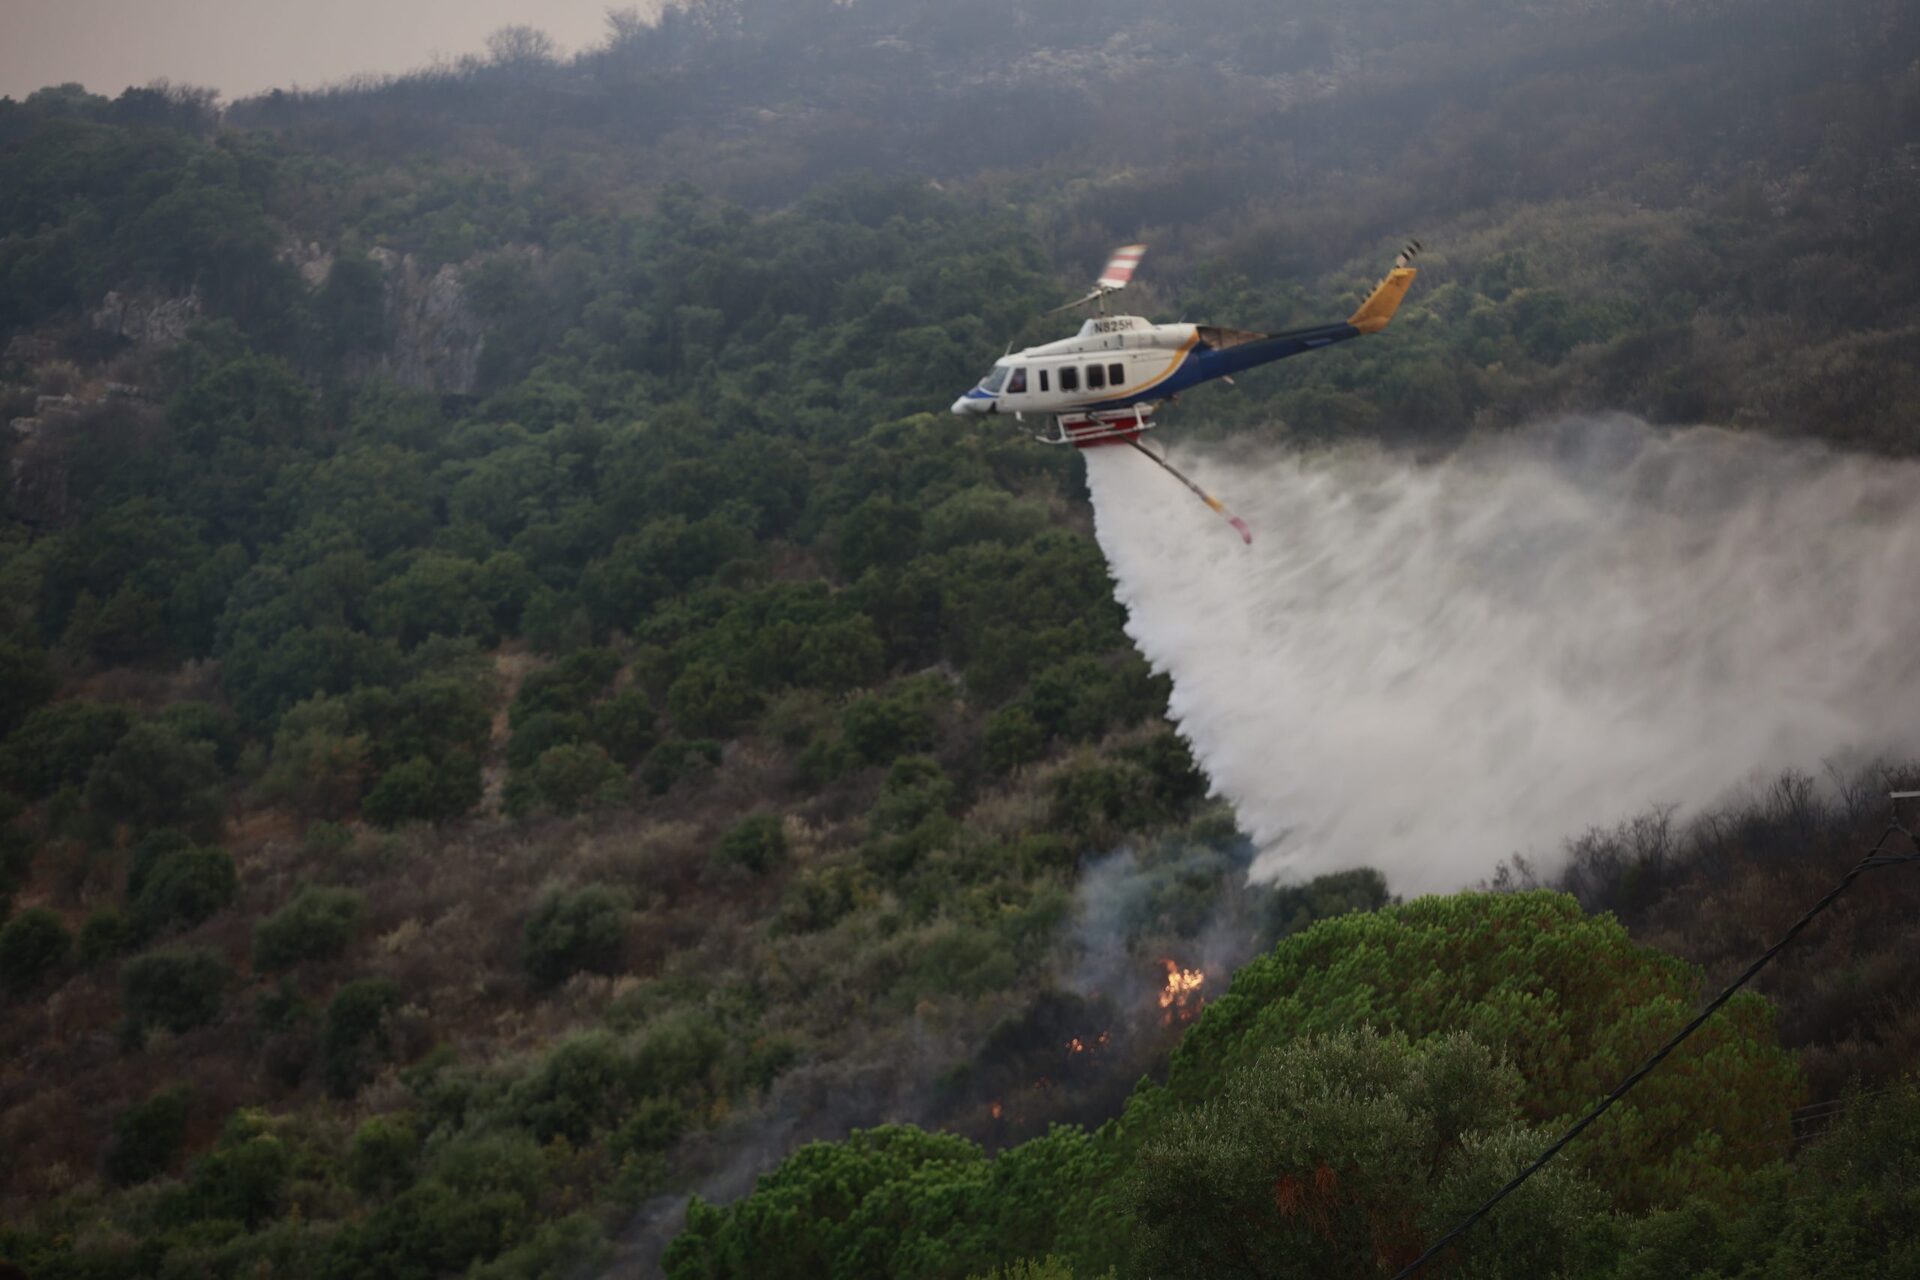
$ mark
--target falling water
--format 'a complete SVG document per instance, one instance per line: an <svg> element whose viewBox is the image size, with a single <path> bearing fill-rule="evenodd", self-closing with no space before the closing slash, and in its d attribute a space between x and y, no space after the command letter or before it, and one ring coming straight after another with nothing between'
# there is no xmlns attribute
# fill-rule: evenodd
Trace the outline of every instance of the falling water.
<svg viewBox="0 0 1920 1280"><path fill-rule="evenodd" d="M1136 645L1174 683L1170 710L1213 782L1262 849L1253 876L1294 878L1362 864L1382 868L1398 893L1448 890L1479 880L1514 852L1550 861L1563 836L1624 819L1654 803L1704 806L1758 775L1920 746L1920 465L1706 428L1667 432L1619 417L1567 419L1425 460L1363 444L1323 451L1173 452L1173 460L1242 513L1256 532L1251 549L1179 486L1128 448L1086 453L1098 529Z"/></svg>

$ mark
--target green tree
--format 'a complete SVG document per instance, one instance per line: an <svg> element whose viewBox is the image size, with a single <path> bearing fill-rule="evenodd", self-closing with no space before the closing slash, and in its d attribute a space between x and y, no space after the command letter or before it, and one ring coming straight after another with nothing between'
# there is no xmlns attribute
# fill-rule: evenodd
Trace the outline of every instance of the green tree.
<svg viewBox="0 0 1920 1280"><path fill-rule="evenodd" d="M752 687L734 670L717 662L702 660L690 664L673 683L667 692L667 706L676 728L681 733L725 738L732 735L742 722L757 710L760 701Z"/></svg>
<svg viewBox="0 0 1920 1280"><path fill-rule="evenodd" d="M355 1132L348 1160L348 1180L361 1195L370 1198L390 1196L413 1182L421 1142L410 1114L374 1116L363 1122Z"/></svg>
<svg viewBox="0 0 1920 1280"><path fill-rule="evenodd" d="M343 952L364 919L364 896L355 890L306 885L286 905L254 926L253 965L264 972L289 969L303 962L336 958Z"/></svg>
<svg viewBox="0 0 1920 1280"><path fill-rule="evenodd" d="M120 973L122 1000L131 1029L136 1035L152 1025L176 1032L185 1032L212 1022L221 1012L232 974L217 954L208 949L168 949L150 952L125 962Z"/></svg>
<svg viewBox="0 0 1920 1280"><path fill-rule="evenodd" d="M10 992L17 993L32 987L56 970L67 959L72 943L71 933L60 916L48 908L34 907L20 913L0 927L0 981Z"/></svg>
<svg viewBox="0 0 1920 1280"><path fill-rule="evenodd" d="M330 1092L337 1098L349 1098L355 1095L392 1048L390 1018L401 1002L399 985L387 978L365 978L352 981L341 987L327 1007L320 1049L323 1072Z"/></svg>
<svg viewBox="0 0 1920 1280"><path fill-rule="evenodd" d="M0 740L13 733L33 710L52 697L58 686L44 651L0 640Z"/></svg>
<svg viewBox="0 0 1920 1280"><path fill-rule="evenodd" d="M180 826L206 837L216 835L224 813L223 778L213 743L190 740L160 722L134 724L105 756L95 761L86 780L86 797L89 808L102 818L136 827Z"/></svg>
<svg viewBox="0 0 1920 1280"><path fill-rule="evenodd" d="M460 817L478 803L483 791L480 766L475 758L464 751L452 751L437 761L421 755L387 770L369 791L361 807L368 821L380 827L394 827L410 821L445 822Z"/></svg>
<svg viewBox="0 0 1920 1280"><path fill-rule="evenodd" d="M219 848L187 847L163 853L141 877L141 885L133 901L134 919L145 934L196 925L233 902L238 892L237 874L232 857Z"/></svg>
<svg viewBox="0 0 1920 1280"><path fill-rule="evenodd" d="M590 885L571 891L555 888L544 893L523 931L524 962L529 975L541 986L554 986L580 970L609 974L618 968L624 943L628 907L620 893L606 885Z"/></svg>
<svg viewBox="0 0 1920 1280"><path fill-rule="evenodd" d="M1217 1096L1168 1120L1144 1146L1124 1184L1125 1206L1134 1223L1132 1271L1158 1277L1230 1277L1393 1276L1548 1140L1519 1124L1520 1079L1484 1047L1458 1032L1413 1045L1403 1037L1361 1029L1301 1039L1266 1051L1227 1077ZM1463 1239L1456 1264L1490 1280L1583 1272L1600 1259L1592 1255L1594 1229L1603 1222L1607 1199L1572 1166L1560 1163L1531 1179L1504 1209L1499 1228Z"/></svg>
<svg viewBox="0 0 1920 1280"><path fill-rule="evenodd" d="M122 1110L113 1121L111 1142L104 1156L104 1170L114 1184L125 1186L145 1181L163 1173L173 1164L185 1140L191 1091L182 1085L163 1090Z"/></svg>
<svg viewBox="0 0 1920 1280"><path fill-rule="evenodd" d="M567 743L547 748L524 774L517 774L508 788L508 805L515 813L541 809L559 813L571 813L593 805L619 801L628 791L627 775L597 743Z"/></svg>
<svg viewBox="0 0 1920 1280"><path fill-rule="evenodd" d="M1143 1133L1173 1106L1196 1103L1269 1047L1363 1023L1415 1037L1462 1031L1504 1056L1525 1083L1518 1098L1525 1122L1551 1129L1569 1121L1640 1063L1695 1011L1699 974L1673 957L1634 944L1612 917L1587 917L1570 897L1537 892L1426 898L1400 906L1321 921L1240 968L1229 991L1211 1002L1173 1055L1165 1088L1140 1091L1129 1103L1124 1127ZM1758 996L1738 996L1588 1133L1573 1157L1625 1207L1680 1202L1696 1191L1732 1194L1786 1139L1800 1085L1794 1062L1777 1044L1771 1007Z"/></svg>
<svg viewBox="0 0 1920 1280"><path fill-rule="evenodd" d="M743 819L724 834L715 849L714 858L722 864L740 867L756 875L764 874L782 864L786 859L788 848L781 818L776 814L759 814Z"/></svg>

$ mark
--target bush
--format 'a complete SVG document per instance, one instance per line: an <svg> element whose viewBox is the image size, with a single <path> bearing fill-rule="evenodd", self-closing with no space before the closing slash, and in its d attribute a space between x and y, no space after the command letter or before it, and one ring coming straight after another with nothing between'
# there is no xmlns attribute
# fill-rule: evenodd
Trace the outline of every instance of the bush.
<svg viewBox="0 0 1920 1280"><path fill-rule="evenodd" d="M0 983L12 991L21 991L32 987L54 971L66 960L72 941L69 929L56 913L44 907L35 907L20 913L0 928Z"/></svg>
<svg viewBox="0 0 1920 1280"><path fill-rule="evenodd" d="M710 740L698 739L691 740L674 738L661 743L649 753L640 771L640 779L652 795L664 795L681 781L718 766L722 757L721 745Z"/></svg>
<svg viewBox="0 0 1920 1280"><path fill-rule="evenodd" d="M1438 897L1320 922L1239 969L1228 992L1211 1002L1174 1052L1164 1089L1138 1092L1127 1108L1129 1128L1175 1103L1195 1103L1218 1092L1224 1078L1271 1046L1365 1022L1416 1038L1462 1030L1503 1053L1525 1083L1517 1099L1527 1123L1558 1128L1636 1066L1692 1013L1700 974L1675 958L1635 945L1612 917L1587 917L1570 897L1532 892ZM1676 1202L1701 1189L1736 1195L1742 1180L1790 1139L1790 1112L1801 1088L1793 1059L1778 1046L1771 1007L1759 996L1743 993L1725 1007L1587 1135L1572 1157L1628 1208Z"/></svg>
<svg viewBox="0 0 1920 1280"><path fill-rule="evenodd" d="M464 750L453 750L436 762L420 755L388 770L370 790L361 807L366 819L377 826L390 828L412 821L442 823L462 816L478 802L483 792L480 763Z"/></svg>
<svg viewBox="0 0 1920 1280"><path fill-rule="evenodd" d="M627 688L593 707L591 714L591 731L593 740L601 745L613 759L626 766L637 764L656 742L655 716L645 696L637 689Z"/></svg>
<svg viewBox="0 0 1920 1280"><path fill-rule="evenodd" d="M731 736L740 725L758 709L759 699L752 686L735 671L716 662L701 660L690 664L672 684L667 693L667 708L679 733L723 738Z"/></svg>
<svg viewBox="0 0 1920 1280"><path fill-rule="evenodd" d="M275 971L290 968L305 961L333 959L345 949L364 916L364 897L351 889L307 886L282 908L255 926L252 962L257 969Z"/></svg>
<svg viewBox="0 0 1920 1280"><path fill-rule="evenodd" d="M746 818L731 828L721 839L715 851L715 860L724 865L738 866L756 875L763 874L785 861L787 846L782 820L778 815L762 814Z"/></svg>
<svg viewBox="0 0 1920 1280"><path fill-rule="evenodd" d="M623 896L608 886L590 885L574 891L548 890L524 928L524 962L528 973L539 986L554 986L579 971L612 973L620 966L628 908Z"/></svg>
<svg viewBox="0 0 1920 1280"><path fill-rule="evenodd" d="M1509 1176L1515 1163L1548 1141L1518 1124L1518 1075L1460 1032L1419 1044L1363 1028L1274 1047L1228 1077L1217 1097L1168 1120L1145 1146L1125 1183L1126 1207L1134 1225L1133 1271L1141 1275L1310 1278L1356 1273L1355 1259L1370 1259L1383 1273L1403 1266ZM1467 1235L1455 1247L1459 1265L1489 1279L1589 1273L1600 1258L1582 1255L1606 1209L1605 1197L1569 1162L1546 1168L1521 1188L1500 1218L1500 1230Z"/></svg>
<svg viewBox="0 0 1920 1280"><path fill-rule="evenodd" d="M233 902L237 894L237 874L231 856L221 849L189 847L162 854L141 878L141 887L134 903L134 916L140 928L149 935L169 929L192 927Z"/></svg>
<svg viewBox="0 0 1920 1280"><path fill-rule="evenodd" d="M128 901L137 901L144 889L147 881L160 863L172 855L195 847L192 840L177 830L163 828L149 832L133 847L129 861L126 891Z"/></svg>
<svg viewBox="0 0 1920 1280"><path fill-rule="evenodd" d="M403 1114L372 1117L360 1125L354 1137L348 1161L348 1180L361 1195L371 1198L389 1196L412 1182L419 1151L419 1139L411 1117Z"/></svg>
<svg viewBox="0 0 1920 1280"><path fill-rule="evenodd" d="M116 956L131 948L139 939L139 929L130 917L118 910L104 909L88 917L79 934L78 953L81 965L92 967Z"/></svg>
<svg viewBox="0 0 1920 1280"><path fill-rule="evenodd" d="M1040 759L1045 754L1046 734L1024 706L1014 705L1002 709L991 716L986 725L983 748L988 766L997 773L1005 773L1020 765Z"/></svg>
<svg viewBox="0 0 1920 1280"><path fill-rule="evenodd" d="M337 1098L352 1098L391 1049L389 1015L401 1004L398 985L386 978L366 978L347 983L337 992L328 1009L321 1041L322 1068L330 1091Z"/></svg>
<svg viewBox="0 0 1920 1280"><path fill-rule="evenodd" d="M58 688L44 651L0 640L0 741L11 734L33 710L51 698Z"/></svg>
<svg viewBox="0 0 1920 1280"><path fill-rule="evenodd" d="M627 796L627 775L597 743L566 743L545 750L531 768L515 777L508 790L508 808L516 814L540 810L566 814L597 805L614 803Z"/></svg>
<svg viewBox="0 0 1920 1280"><path fill-rule="evenodd" d="M0 778L31 799L45 798L63 786L83 786L96 759L109 752L127 731L132 719L122 706L74 700L40 706L30 712L0 750Z"/></svg>
<svg viewBox="0 0 1920 1280"><path fill-rule="evenodd" d="M537 1071L514 1086L508 1102L521 1123L543 1144L560 1135L577 1146L585 1143L625 1112L642 1082L617 1039L606 1031L592 1031L571 1037L555 1047Z"/></svg>
<svg viewBox="0 0 1920 1280"><path fill-rule="evenodd" d="M178 824L209 839L217 833L223 813L222 774L214 744L190 739L161 722L148 722L132 726L107 754L92 763L85 786L88 808L101 818L142 828Z"/></svg>
<svg viewBox="0 0 1920 1280"><path fill-rule="evenodd" d="M293 1168L293 1152L271 1129L272 1122L260 1112L240 1111L230 1119L216 1149L197 1164L180 1203L187 1214L198 1220L239 1222L252 1231L282 1213Z"/></svg>
<svg viewBox="0 0 1920 1280"><path fill-rule="evenodd" d="M185 1139L190 1091L182 1085L160 1092L121 1111L114 1119L112 1139L104 1158L104 1170L110 1181L122 1186L142 1182L166 1171L175 1159Z"/></svg>
<svg viewBox="0 0 1920 1280"><path fill-rule="evenodd" d="M232 973L216 953L206 949L171 949L151 952L130 960L121 970L122 998L132 1031L139 1032L156 1025L174 1032L184 1032L211 1022L220 1014Z"/></svg>

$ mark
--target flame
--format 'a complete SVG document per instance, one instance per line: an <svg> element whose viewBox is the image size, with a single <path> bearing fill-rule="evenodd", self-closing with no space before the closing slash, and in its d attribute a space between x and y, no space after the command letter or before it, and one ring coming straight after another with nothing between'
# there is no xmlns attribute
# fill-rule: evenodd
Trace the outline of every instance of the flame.
<svg viewBox="0 0 1920 1280"><path fill-rule="evenodd" d="M1161 962L1167 971L1165 984L1159 995L1159 1006L1165 1011L1163 1022L1170 1024L1177 1020L1183 1022L1191 1020L1205 1000L1198 992L1206 980L1203 970L1184 968L1172 959L1163 958Z"/></svg>
<svg viewBox="0 0 1920 1280"><path fill-rule="evenodd" d="M990 1117L994 1120L998 1120L1002 1117L1003 1111L1003 1106L1000 1101L996 1100L991 1102L989 1107Z"/></svg>
<svg viewBox="0 0 1920 1280"><path fill-rule="evenodd" d="M1085 1051L1087 1046L1079 1037L1074 1037L1068 1042L1067 1047L1069 1052L1075 1054L1081 1053Z"/></svg>

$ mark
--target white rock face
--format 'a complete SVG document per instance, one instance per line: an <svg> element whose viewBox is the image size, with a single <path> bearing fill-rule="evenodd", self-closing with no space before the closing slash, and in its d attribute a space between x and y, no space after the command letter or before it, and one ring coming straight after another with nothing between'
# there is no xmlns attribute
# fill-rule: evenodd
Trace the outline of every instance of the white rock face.
<svg viewBox="0 0 1920 1280"><path fill-rule="evenodd" d="M484 345L484 328L468 302L461 270L450 263L430 272L412 255L378 247L369 253L386 275L386 313L390 338L388 349L376 361L373 369L406 388L442 393L469 394L477 387L479 359Z"/></svg>
<svg viewBox="0 0 1920 1280"><path fill-rule="evenodd" d="M167 295L144 290L107 293L90 318L94 329L124 337L141 348L156 349L174 346L184 340L188 329L202 315L201 301L197 290L181 295Z"/></svg>

